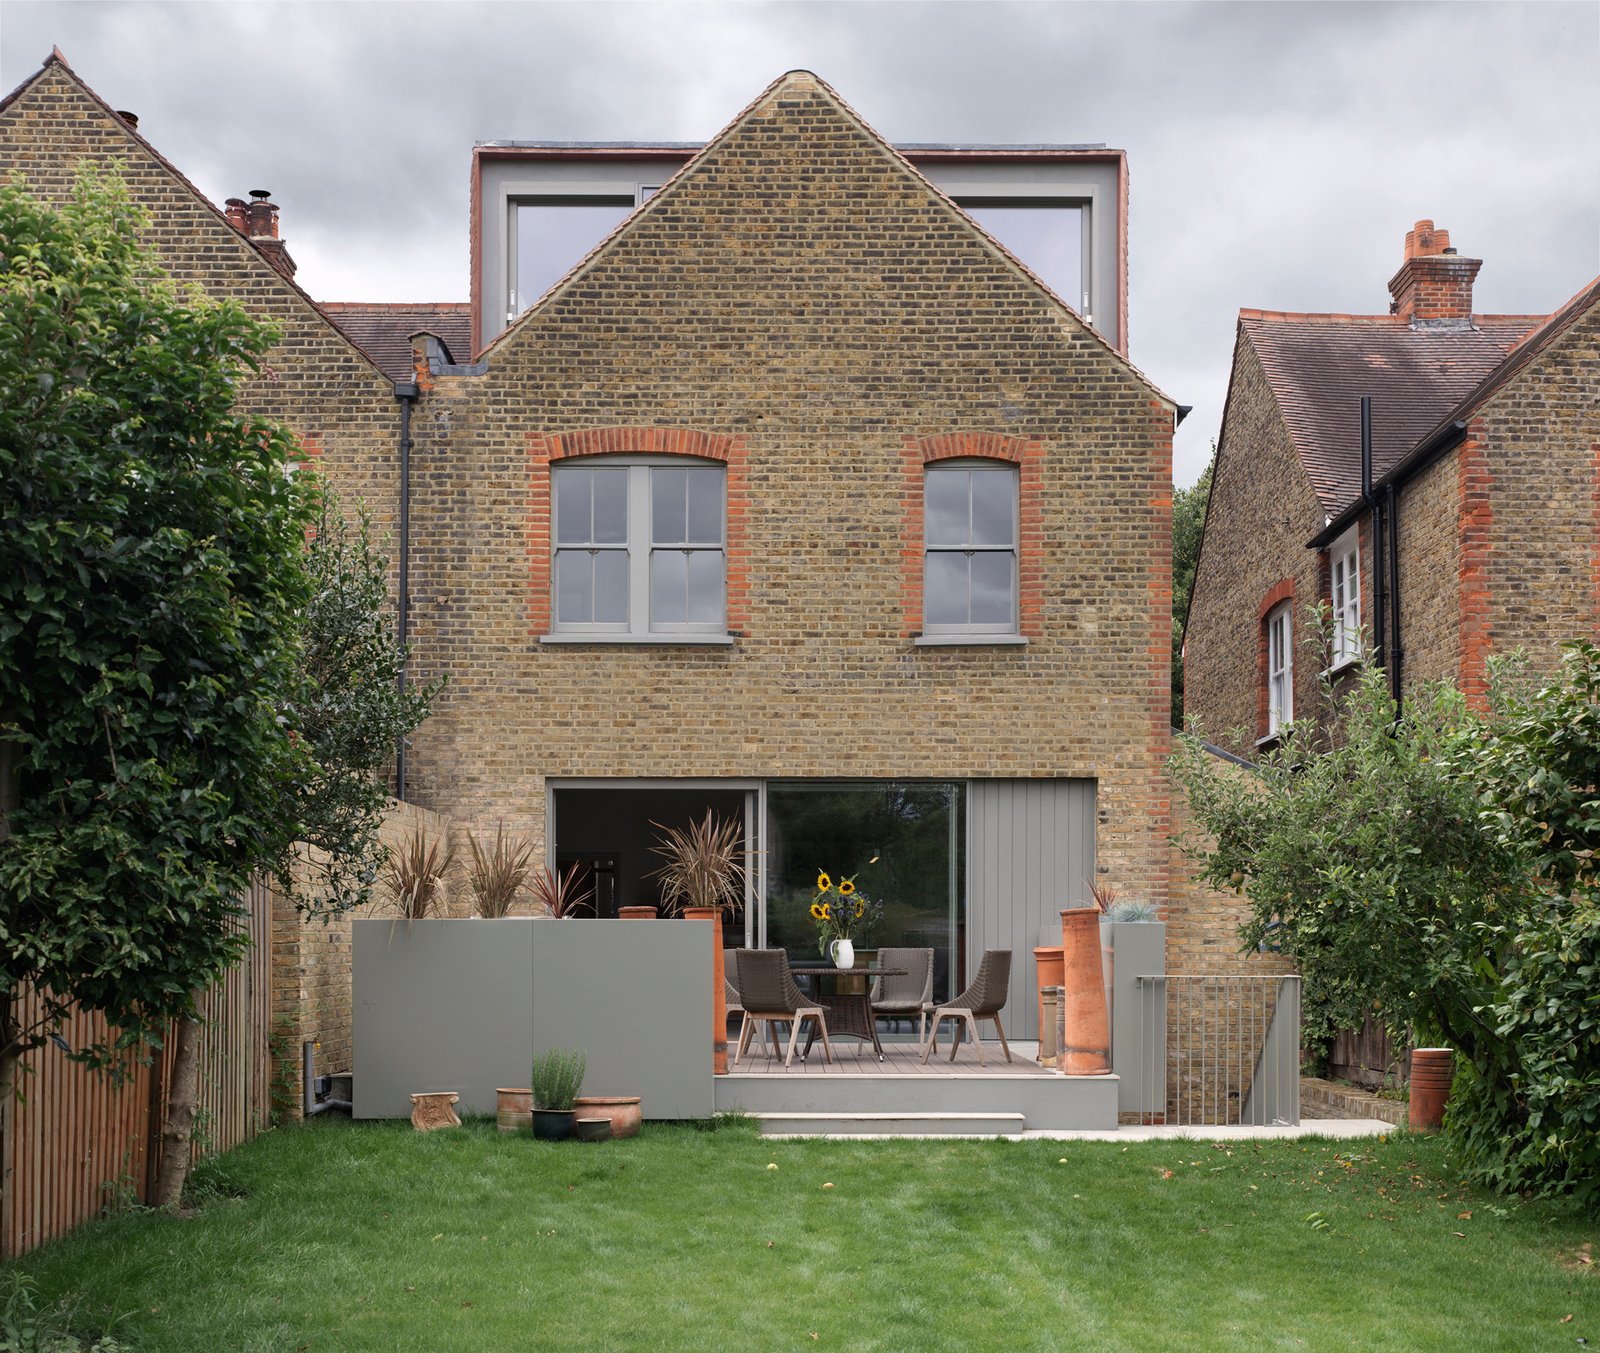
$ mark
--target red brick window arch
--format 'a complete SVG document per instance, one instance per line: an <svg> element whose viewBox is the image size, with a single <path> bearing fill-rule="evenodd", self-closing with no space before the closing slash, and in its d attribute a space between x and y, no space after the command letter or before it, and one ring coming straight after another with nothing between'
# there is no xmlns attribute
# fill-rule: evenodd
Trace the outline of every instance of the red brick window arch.
<svg viewBox="0 0 1600 1353"><path fill-rule="evenodd" d="M1294 657L1295 641L1294 618L1294 579L1285 578L1268 590L1258 610L1257 715L1258 737L1263 740L1279 736L1283 726L1294 718Z"/></svg>
<svg viewBox="0 0 1600 1353"><path fill-rule="evenodd" d="M902 453L902 498L904 518L902 569L903 624L906 635L921 642L994 643L1038 637L1042 575L1042 527L1038 482L1041 443L992 433L958 432L921 437L906 436Z"/></svg>
<svg viewBox="0 0 1600 1353"><path fill-rule="evenodd" d="M602 642L722 642L743 632L748 608L749 553L746 454L743 438L686 428L616 427L530 435L528 532L530 629L535 639Z"/></svg>

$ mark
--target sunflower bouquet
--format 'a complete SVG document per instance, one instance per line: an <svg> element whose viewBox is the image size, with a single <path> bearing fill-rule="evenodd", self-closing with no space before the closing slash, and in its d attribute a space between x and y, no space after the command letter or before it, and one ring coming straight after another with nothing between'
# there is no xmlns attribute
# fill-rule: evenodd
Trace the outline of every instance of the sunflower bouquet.
<svg viewBox="0 0 1600 1353"><path fill-rule="evenodd" d="M827 872L818 872L816 891L810 906L810 917L817 929L820 953L827 956L831 942L838 940L854 941L867 935L883 913L883 904L857 888L854 875L841 878L836 884Z"/></svg>

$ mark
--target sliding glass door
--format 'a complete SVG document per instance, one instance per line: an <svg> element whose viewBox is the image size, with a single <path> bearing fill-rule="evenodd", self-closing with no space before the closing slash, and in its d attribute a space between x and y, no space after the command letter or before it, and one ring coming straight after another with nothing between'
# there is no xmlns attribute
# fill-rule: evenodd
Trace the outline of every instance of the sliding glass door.
<svg viewBox="0 0 1600 1353"><path fill-rule="evenodd" d="M770 782L766 785L765 896L765 943L786 949L794 961L816 963L820 958L816 930L808 912L820 872L836 881L853 875L857 889L884 904L883 919L857 943L857 948L921 947L934 949L935 999L946 999L964 987L966 914L965 881L966 788L964 782Z"/></svg>

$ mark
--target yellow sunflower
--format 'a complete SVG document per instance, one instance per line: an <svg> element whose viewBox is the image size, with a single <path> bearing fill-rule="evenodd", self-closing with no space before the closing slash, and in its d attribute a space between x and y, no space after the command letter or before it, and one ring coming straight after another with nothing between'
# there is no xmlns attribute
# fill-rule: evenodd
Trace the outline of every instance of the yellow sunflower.
<svg viewBox="0 0 1600 1353"><path fill-rule="evenodd" d="M810 912L813 919L819 921L825 918L825 909L819 904L814 903L811 907Z"/></svg>
<svg viewBox="0 0 1600 1353"><path fill-rule="evenodd" d="M854 912L855 917L859 919L864 915L864 903L858 902L855 907Z"/></svg>
<svg viewBox="0 0 1600 1353"><path fill-rule="evenodd" d="M831 919L831 911L829 905L825 902L820 904L821 912L821 919L825 921Z"/></svg>
<svg viewBox="0 0 1600 1353"><path fill-rule="evenodd" d="M830 876L824 872L819 872L816 885L819 892L828 892L832 887L832 882Z"/></svg>
<svg viewBox="0 0 1600 1353"><path fill-rule="evenodd" d="M855 892L855 886L852 879L846 878L840 882L838 890L841 896L848 896Z"/></svg>

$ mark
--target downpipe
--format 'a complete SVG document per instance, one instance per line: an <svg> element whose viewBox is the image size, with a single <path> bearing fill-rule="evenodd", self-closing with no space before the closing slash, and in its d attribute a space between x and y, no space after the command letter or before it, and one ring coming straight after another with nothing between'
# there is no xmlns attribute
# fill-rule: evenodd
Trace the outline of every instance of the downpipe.
<svg viewBox="0 0 1600 1353"><path fill-rule="evenodd" d="M305 1041L302 1045L302 1084L303 1116L308 1119L331 1110L339 1110L354 1114L351 1101L329 1098L318 1099L319 1088L325 1095L331 1088L331 1077L324 1077L320 1083L315 1073L315 1061L316 1049L321 1045L316 1041Z"/></svg>

